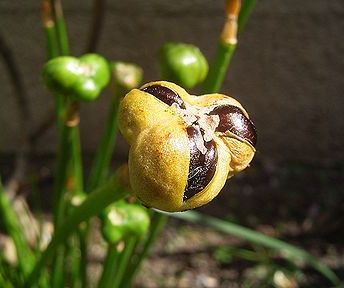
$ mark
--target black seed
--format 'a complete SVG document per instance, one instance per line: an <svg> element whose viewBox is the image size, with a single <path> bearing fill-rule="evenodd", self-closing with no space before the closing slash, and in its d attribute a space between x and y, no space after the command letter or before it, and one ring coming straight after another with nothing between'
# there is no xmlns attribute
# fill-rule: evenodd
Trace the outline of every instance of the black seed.
<svg viewBox="0 0 344 288"><path fill-rule="evenodd" d="M204 189L209 183L213 177L215 173L217 160L217 152L214 141L205 142L201 133L199 129L197 129L193 126L187 127L187 131L189 139L190 155L190 163L189 168L188 179L186 187L184 193L184 201L190 198L196 194ZM202 154L200 150L198 149L196 143L199 141L203 141L205 146L207 150L205 154Z"/></svg>
<svg viewBox="0 0 344 288"><path fill-rule="evenodd" d="M257 134L256 129L252 121L246 117L243 113L240 108L230 105L225 105L217 107L208 114L213 115L217 115L220 117L220 121L219 125L215 130L219 132L224 132L229 131L241 138L245 139L254 146L256 145L257 141Z"/></svg>
<svg viewBox="0 0 344 288"><path fill-rule="evenodd" d="M172 90L164 86L158 85L151 85L153 86L149 86L142 89L141 90L150 94L154 96L165 103L170 106L175 103L177 103L181 108L185 108L184 102L178 94L177 94Z"/></svg>

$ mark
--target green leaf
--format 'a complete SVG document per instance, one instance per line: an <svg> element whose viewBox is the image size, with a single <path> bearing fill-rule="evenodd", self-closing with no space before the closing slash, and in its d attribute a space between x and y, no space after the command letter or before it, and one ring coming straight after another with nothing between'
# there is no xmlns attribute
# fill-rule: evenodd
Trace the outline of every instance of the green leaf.
<svg viewBox="0 0 344 288"><path fill-rule="evenodd" d="M209 216L193 211L188 211L183 213L169 213L170 216L194 223L205 224L227 234L235 236L254 244L258 244L281 252L286 258L293 260L300 260L312 267L328 279L335 285L339 285L342 283L333 271L314 257L305 251L292 245L282 241L262 234L245 227L224 221L220 219Z"/></svg>

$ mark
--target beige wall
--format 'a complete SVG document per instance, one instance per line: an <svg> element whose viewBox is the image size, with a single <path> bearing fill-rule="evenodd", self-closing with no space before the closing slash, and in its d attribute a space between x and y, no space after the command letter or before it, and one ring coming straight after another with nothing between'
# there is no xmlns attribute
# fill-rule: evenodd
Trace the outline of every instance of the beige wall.
<svg viewBox="0 0 344 288"><path fill-rule="evenodd" d="M290 1L260 0L240 40L238 49L222 92L234 94L245 106L258 127L259 137L258 152L260 157L277 161L302 161L316 163L325 163L344 160L344 96L343 74L344 70L344 5L342 0L322 0ZM189 42L198 45L210 59L214 55L217 38L223 22L222 1L208 0L181 1L157 0L146 1L132 0L120 1L108 0L107 16L98 51L110 59L116 59L138 62L145 70L145 82L158 78L158 70L154 57L161 44L168 40ZM24 76L35 125L53 104L53 99L41 85L40 71L45 59L45 43L41 31L38 1L5 1L0 1L0 28L13 50ZM9 152L17 149L18 129L18 113L3 63L0 61L0 152ZM63 1L71 39L72 53L78 55L83 53L87 36L92 1ZM105 93L99 101L82 107L82 137L84 150L88 152L94 151L105 118L109 96ZM50 152L56 147L55 131L51 129L39 143L39 151Z"/></svg>

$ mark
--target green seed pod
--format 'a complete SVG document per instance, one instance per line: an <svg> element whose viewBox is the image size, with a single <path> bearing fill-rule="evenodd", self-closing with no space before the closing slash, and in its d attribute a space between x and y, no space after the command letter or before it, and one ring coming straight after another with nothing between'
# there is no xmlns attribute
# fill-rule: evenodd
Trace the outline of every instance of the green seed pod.
<svg viewBox="0 0 344 288"><path fill-rule="evenodd" d="M225 184L226 180L247 167L254 156L257 137L255 127L245 110L240 103L231 97L217 93L199 96L190 95L183 88L173 83L164 81L150 82L139 89L134 89L127 94L120 103L118 124L121 132L131 147L129 154L129 168L130 182L133 194L147 206L170 212L182 211L202 206L212 200L220 191Z"/></svg>
<svg viewBox="0 0 344 288"><path fill-rule="evenodd" d="M206 59L200 50L195 46L187 44L179 43L166 43L161 47L160 52L160 63L162 78L175 83L179 85L188 89L192 88L203 81L207 75L208 69L208 64Z"/></svg>
<svg viewBox="0 0 344 288"><path fill-rule="evenodd" d="M85 54L79 58L68 56L57 57L49 61L43 68L43 78L48 87L54 92L72 97L76 100L83 101L91 101L97 98L102 90L108 83L110 79L110 72L108 62L102 56L95 54Z"/></svg>
<svg viewBox="0 0 344 288"><path fill-rule="evenodd" d="M110 243L115 244L122 240L124 240L128 237L133 236L140 237L144 235L149 228L150 220L146 209L140 205L134 204L129 204L124 201L120 201L113 204L106 208L103 215L102 220L102 233L105 240Z"/></svg>
<svg viewBox="0 0 344 288"><path fill-rule="evenodd" d="M126 93L132 89L137 88L141 84L143 76L143 72L142 68L137 65L130 63L117 61L111 63L110 66L111 72L112 74L111 89L115 95L119 95L123 97L125 93Z"/></svg>

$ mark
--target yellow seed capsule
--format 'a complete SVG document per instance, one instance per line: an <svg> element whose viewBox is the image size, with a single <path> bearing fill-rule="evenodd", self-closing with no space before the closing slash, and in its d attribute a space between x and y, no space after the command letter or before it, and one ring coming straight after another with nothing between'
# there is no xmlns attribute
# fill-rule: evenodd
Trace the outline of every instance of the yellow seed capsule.
<svg viewBox="0 0 344 288"><path fill-rule="evenodd" d="M257 136L255 128L248 115L239 102L232 98L221 94L212 94L200 96L189 95L185 90L176 84L164 81L150 82L139 89L132 89L121 102L119 112L119 127L121 132L131 146L129 154L129 168L130 180L133 192L146 206L169 212L183 211L201 206L212 200L222 189L227 179L248 166L254 155Z"/></svg>

